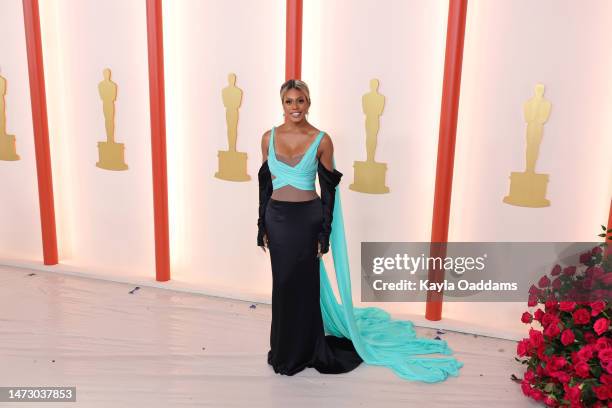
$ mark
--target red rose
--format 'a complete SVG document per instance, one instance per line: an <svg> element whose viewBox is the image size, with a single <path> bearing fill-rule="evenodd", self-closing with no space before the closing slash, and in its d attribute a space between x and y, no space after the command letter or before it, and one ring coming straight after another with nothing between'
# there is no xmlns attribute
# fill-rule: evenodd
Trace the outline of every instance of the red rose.
<svg viewBox="0 0 612 408"><path fill-rule="evenodd" d="M529 370L525 372L524 376L524 380L529 381L527 382L532 383L533 382L535 378L535 374L533 373L534 372Z"/></svg>
<svg viewBox="0 0 612 408"><path fill-rule="evenodd" d="M545 288L549 286L551 282L549 278L546 275L539 279L538 286L541 288Z"/></svg>
<svg viewBox="0 0 612 408"><path fill-rule="evenodd" d="M580 263L585 264L587 264L591 259L591 253L589 252L584 252L586 253L582 253L579 258Z"/></svg>
<svg viewBox="0 0 612 408"><path fill-rule="evenodd" d="M599 351L612 347L612 341L609 339L605 337L601 337L596 340L594 347L595 350Z"/></svg>
<svg viewBox="0 0 612 408"><path fill-rule="evenodd" d="M583 378L585 378L589 377L590 373L589 365L584 362L579 362L574 368L577 375Z"/></svg>
<svg viewBox="0 0 612 408"><path fill-rule="evenodd" d="M576 302L562 301L559 306L560 310L568 312L570 312L574 310L576 306Z"/></svg>
<svg viewBox="0 0 612 408"><path fill-rule="evenodd" d="M535 286L536 285L531 285L531 287L529 289L528 293L532 295L537 295L542 291Z"/></svg>
<svg viewBox="0 0 612 408"><path fill-rule="evenodd" d="M522 315L521 320L522 322L527 324L532 322L533 318L531 314L528 312L524 312Z"/></svg>
<svg viewBox="0 0 612 408"><path fill-rule="evenodd" d="M596 333L601 336L602 334L603 333L607 331L609 327L609 320L605 318L599 318L595 323L593 328Z"/></svg>
<svg viewBox="0 0 612 408"><path fill-rule="evenodd" d="M610 360L606 362L601 364L603 368L608 372L606 373L612 374L612 360Z"/></svg>
<svg viewBox="0 0 612 408"><path fill-rule="evenodd" d="M575 403L579 403L580 400L581 390L578 384L572 387L565 385L565 399L566 399L575 404Z"/></svg>
<svg viewBox="0 0 612 408"><path fill-rule="evenodd" d="M562 285L561 279L557 277L552 282L552 288L555 289L560 289Z"/></svg>
<svg viewBox="0 0 612 408"><path fill-rule="evenodd" d="M524 340L519 341L517 345L517 354L521 357L526 356L528 353L530 349L530 345L528 340L526 339L522 339Z"/></svg>
<svg viewBox="0 0 612 408"><path fill-rule="evenodd" d="M589 323L590 319L590 314L586 309L582 308L573 312L573 319L575 324L578 325L583 325Z"/></svg>
<svg viewBox="0 0 612 408"><path fill-rule="evenodd" d="M543 333L539 331L534 329L530 329L529 334L529 340L532 347L537 347L543 344L544 343L544 339L542 334Z"/></svg>
<svg viewBox="0 0 612 408"><path fill-rule="evenodd" d="M528 307L532 307L536 305L538 300L536 295L530 295L528 299L528 304L527 302Z"/></svg>
<svg viewBox="0 0 612 408"><path fill-rule="evenodd" d="M544 395L541 390L534 388L531 390L530 397L537 401L541 401L544 400Z"/></svg>
<svg viewBox="0 0 612 408"><path fill-rule="evenodd" d="M549 373L551 377L556 378L563 384L565 384L569 382L571 377L570 377L568 373L564 371L556 371L556 372Z"/></svg>
<svg viewBox="0 0 612 408"><path fill-rule="evenodd" d="M547 406L552 407L556 407L557 405L557 400L549 396L545 398L544 402Z"/></svg>
<svg viewBox="0 0 612 408"><path fill-rule="evenodd" d="M607 363L612 362L612 348L606 348L599 351L598 354L599 359L604 363Z"/></svg>
<svg viewBox="0 0 612 408"><path fill-rule="evenodd" d="M593 347L590 345L585 345L578 351L578 355L579 357L582 361L586 361L590 360L593 356L594 352Z"/></svg>
<svg viewBox="0 0 612 408"><path fill-rule="evenodd" d="M585 278L582 282L582 287L585 289L591 289L593 285L593 279L591 278Z"/></svg>
<svg viewBox="0 0 612 408"><path fill-rule="evenodd" d="M609 398L608 387L605 385L601 385L603 386L592 387L592 389L595 393L598 399L601 400L606 400Z"/></svg>
<svg viewBox="0 0 612 408"><path fill-rule="evenodd" d="M538 321L541 321L544 315L544 313L541 309L537 309L534 313L534 319Z"/></svg>
<svg viewBox="0 0 612 408"><path fill-rule="evenodd" d="M556 276L560 275L560 274L562 270L561 266L557 264L557 265L554 266L550 274L552 275L550 276Z"/></svg>
<svg viewBox="0 0 612 408"><path fill-rule="evenodd" d="M591 311L591 315L594 316L598 315L600 313L604 310L606 305L604 301L598 301L590 303Z"/></svg>
<svg viewBox="0 0 612 408"><path fill-rule="evenodd" d="M600 378L600 382L603 384L608 385L612 385L612 375L603 373Z"/></svg>
<svg viewBox="0 0 612 408"><path fill-rule="evenodd" d="M563 274L569 276L574 275L574 274L576 271L576 266L570 266L563 269Z"/></svg>
<svg viewBox="0 0 612 408"><path fill-rule="evenodd" d="M557 323L555 322L549 325L548 325L544 331L544 335L548 337L553 338L560 334L560 330Z"/></svg>
<svg viewBox="0 0 612 408"><path fill-rule="evenodd" d="M605 285L607 285L612 284L612 272L607 272L609 273L605 273L602 277L601 275L600 281Z"/></svg>
<svg viewBox="0 0 612 408"><path fill-rule="evenodd" d="M603 251L601 247L599 246L595 247L594 247L591 252L592 255L596 255L602 253Z"/></svg>
<svg viewBox="0 0 612 408"><path fill-rule="evenodd" d="M566 359L562 356L553 356L550 358L549 365L546 367L551 371L557 371L565 366L567 363Z"/></svg>
<svg viewBox="0 0 612 408"><path fill-rule="evenodd" d="M573 343L575 340L575 336L571 329L565 329L562 334L561 339L562 344L566 346Z"/></svg>
<svg viewBox="0 0 612 408"><path fill-rule="evenodd" d="M524 380L521 384L521 389L525 396L530 396L531 391L531 387L529 383L525 381Z"/></svg>
<svg viewBox="0 0 612 408"><path fill-rule="evenodd" d="M549 299L545 302L545 311L548 312L555 312L558 306L558 302L553 298Z"/></svg>
<svg viewBox="0 0 612 408"><path fill-rule="evenodd" d="M559 322L559 318L555 315L550 313L545 313L543 317L541 322L544 327L546 327L553 323L557 323Z"/></svg>
<svg viewBox="0 0 612 408"><path fill-rule="evenodd" d="M597 279L604 275L604 271L602 267L598 266L592 266L594 267L590 267L585 271L585 275L589 277Z"/></svg>
<svg viewBox="0 0 612 408"><path fill-rule="evenodd" d="M591 276L595 279L598 279L602 277L605 273L604 269L603 268L599 266L595 266L593 269L593 276Z"/></svg>
<svg viewBox="0 0 612 408"><path fill-rule="evenodd" d="M584 339L587 344L591 344L596 342L597 338L594 333L593 333L589 331L589 332L584 333Z"/></svg>

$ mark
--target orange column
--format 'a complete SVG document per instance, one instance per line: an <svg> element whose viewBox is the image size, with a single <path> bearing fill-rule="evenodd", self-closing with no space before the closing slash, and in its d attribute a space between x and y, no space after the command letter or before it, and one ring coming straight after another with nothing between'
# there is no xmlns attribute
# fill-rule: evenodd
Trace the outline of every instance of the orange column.
<svg viewBox="0 0 612 408"><path fill-rule="evenodd" d="M460 91L461 75L467 8L467 0L450 0L448 17L444 72L438 147L432 226L431 245L431 256L445 256L446 246L438 243L447 243L451 200L456 132ZM427 295L426 316L427 320L441 320L443 294L430 290ZM442 282L444 278L444 270L429 270L429 278L431 282Z"/></svg>
<svg viewBox="0 0 612 408"><path fill-rule="evenodd" d="M163 30L162 19L162 7L161 0L146 0L149 78L152 166L155 238L156 281L170 281L170 261L169 238L168 203L166 151L165 99L164 82Z"/></svg>
<svg viewBox="0 0 612 408"><path fill-rule="evenodd" d="M44 265L54 265L58 263L58 255L52 175L47 116L46 97L40 23L38 0L23 0L24 19L31 100L38 187Z"/></svg>
<svg viewBox="0 0 612 408"><path fill-rule="evenodd" d="M285 80L294 79L301 79L302 40L302 15L303 5L302 0L286 0L286 67Z"/></svg>

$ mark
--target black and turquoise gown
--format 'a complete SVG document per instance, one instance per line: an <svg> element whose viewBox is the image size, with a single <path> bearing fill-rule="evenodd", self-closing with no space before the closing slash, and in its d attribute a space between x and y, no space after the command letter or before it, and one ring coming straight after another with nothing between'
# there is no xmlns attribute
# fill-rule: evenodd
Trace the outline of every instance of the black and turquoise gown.
<svg viewBox="0 0 612 408"><path fill-rule="evenodd" d="M292 166L277 159L274 149L275 128L272 128L267 159L258 171L259 191L258 245L263 246L263 235L267 234L273 281L272 294L272 317L269 348L267 360L277 374L293 375L310 366L322 373L337 374L351 371L362 363L388 366L402 378L427 382L437 382L456 375L463 364L452 357L430 358L421 355L430 353L453 354L444 340L417 338L412 322L392 319L386 311L376 307L353 308L348 259L339 190L339 185L342 175L337 169L329 170L318 161L316 152L324 133L320 132L298 164ZM273 191L287 185L303 190L315 190L315 179L318 174L321 196L308 201L281 201L270 198ZM341 303L336 300L322 259L317 257L319 243L324 254L331 249Z"/></svg>

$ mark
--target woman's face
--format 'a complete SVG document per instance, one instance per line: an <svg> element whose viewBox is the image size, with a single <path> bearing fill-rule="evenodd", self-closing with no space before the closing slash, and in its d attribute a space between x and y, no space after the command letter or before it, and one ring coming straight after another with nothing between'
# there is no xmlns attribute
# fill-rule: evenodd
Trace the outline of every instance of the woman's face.
<svg viewBox="0 0 612 408"><path fill-rule="evenodd" d="M308 112L309 104L306 97L303 92L297 89L293 88L286 92L283 101L283 107L285 115L285 118L295 123L301 122L305 118L305 114Z"/></svg>

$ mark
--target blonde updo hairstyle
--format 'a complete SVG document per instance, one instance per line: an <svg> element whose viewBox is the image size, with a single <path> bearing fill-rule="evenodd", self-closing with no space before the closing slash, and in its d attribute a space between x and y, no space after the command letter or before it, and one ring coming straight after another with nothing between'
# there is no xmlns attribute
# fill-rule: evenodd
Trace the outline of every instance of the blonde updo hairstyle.
<svg viewBox="0 0 612 408"><path fill-rule="evenodd" d="M306 83L300 80L294 79L290 79L281 86L280 93L281 100L284 101L285 94L291 89L296 89L302 92L305 96L309 105L311 104L309 89Z"/></svg>

